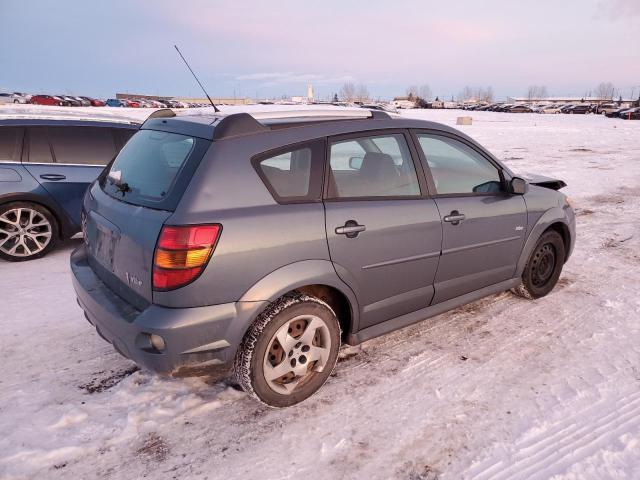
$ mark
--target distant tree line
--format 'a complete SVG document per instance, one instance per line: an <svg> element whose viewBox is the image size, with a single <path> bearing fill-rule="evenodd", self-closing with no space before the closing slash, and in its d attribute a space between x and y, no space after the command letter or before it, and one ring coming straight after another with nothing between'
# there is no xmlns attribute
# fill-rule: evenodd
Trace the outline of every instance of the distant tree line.
<svg viewBox="0 0 640 480"><path fill-rule="evenodd" d="M458 100L463 102L472 100L484 102L492 102L494 97L493 89L491 86L483 87L477 87L465 86L458 96Z"/></svg>

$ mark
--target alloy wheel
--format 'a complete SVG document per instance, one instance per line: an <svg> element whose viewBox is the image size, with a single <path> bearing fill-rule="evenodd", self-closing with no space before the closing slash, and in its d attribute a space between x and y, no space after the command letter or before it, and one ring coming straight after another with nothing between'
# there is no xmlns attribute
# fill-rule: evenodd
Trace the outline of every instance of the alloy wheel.
<svg viewBox="0 0 640 480"><path fill-rule="evenodd" d="M304 384L317 372L322 372L326 366L330 356L331 346L331 340L328 327L322 319L314 315L300 315L284 323L276 332L271 339L263 360L263 371L266 382L272 390L280 394L288 395L294 392L296 388Z"/></svg>
<svg viewBox="0 0 640 480"><path fill-rule="evenodd" d="M50 243L52 235L52 225L42 213L36 210L28 208L16 208L7 211L0 215L0 251L8 255L16 257L28 257L40 253Z"/></svg>

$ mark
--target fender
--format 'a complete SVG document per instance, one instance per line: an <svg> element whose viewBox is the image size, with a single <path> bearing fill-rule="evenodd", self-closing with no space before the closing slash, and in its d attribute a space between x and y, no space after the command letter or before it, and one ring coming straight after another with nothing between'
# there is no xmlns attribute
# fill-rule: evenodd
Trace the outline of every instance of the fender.
<svg viewBox="0 0 640 480"><path fill-rule="evenodd" d="M545 212L531 229L522 251L517 265L515 277L518 278L522 276L527 262L538 240L544 231L551 225L555 223L561 223L566 226L570 233L570 243L567 253L567 259L571 252L575 241L574 234L575 228L575 219L572 215L570 219L564 209L556 206L551 208Z"/></svg>
<svg viewBox="0 0 640 480"><path fill-rule="evenodd" d="M266 301L271 302L290 291L304 286L317 284L330 286L341 292L348 300L351 308L352 322L352 328L357 329L360 309L354 292L338 276L331 261L327 260L305 260L287 265L272 272L261 279L255 284L240 298L239 302L255 302Z"/></svg>

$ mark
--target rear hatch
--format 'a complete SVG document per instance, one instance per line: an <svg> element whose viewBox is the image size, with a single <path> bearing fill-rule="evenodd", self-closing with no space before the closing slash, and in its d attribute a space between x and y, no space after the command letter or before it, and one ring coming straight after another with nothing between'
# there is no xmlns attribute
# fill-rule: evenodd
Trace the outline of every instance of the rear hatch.
<svg viewBox="0 0 640 480"><path fill-rule="evenodd" d="M163 225L175 209L211 141L184 134L144 129L137 132L129 141L92 187L85 205L87 212L82 222L89 253L89 261L94 271L113 291L139 309L145 308L152 300L153 289L152 282L153 258L155 246Z"/></svg>

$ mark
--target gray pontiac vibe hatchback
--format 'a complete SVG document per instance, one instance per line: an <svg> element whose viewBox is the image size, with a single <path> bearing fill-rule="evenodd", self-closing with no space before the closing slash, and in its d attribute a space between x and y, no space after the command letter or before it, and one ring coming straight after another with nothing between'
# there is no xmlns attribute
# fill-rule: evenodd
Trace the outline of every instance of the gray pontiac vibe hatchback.
<svg viewBox="0 0 640 480"><path fill-rule="evenodd" d="M341 343L356 344L506 289L531 300L545 296L554 288L575 243L575 214L566 196L558 191L565 182L541 176L518 176L467 135L438 123L398 117L379 111L334 109L321 111L304 110L205 116L159 111L150 117L85 193L82 212L84 243L71 254L71 268L79 305L99 334L124 356L149 369L171 375L185 375L232 368L237 381L247 393L270 406L285 407L306 399L320 388L334 369Z"/></svg>

